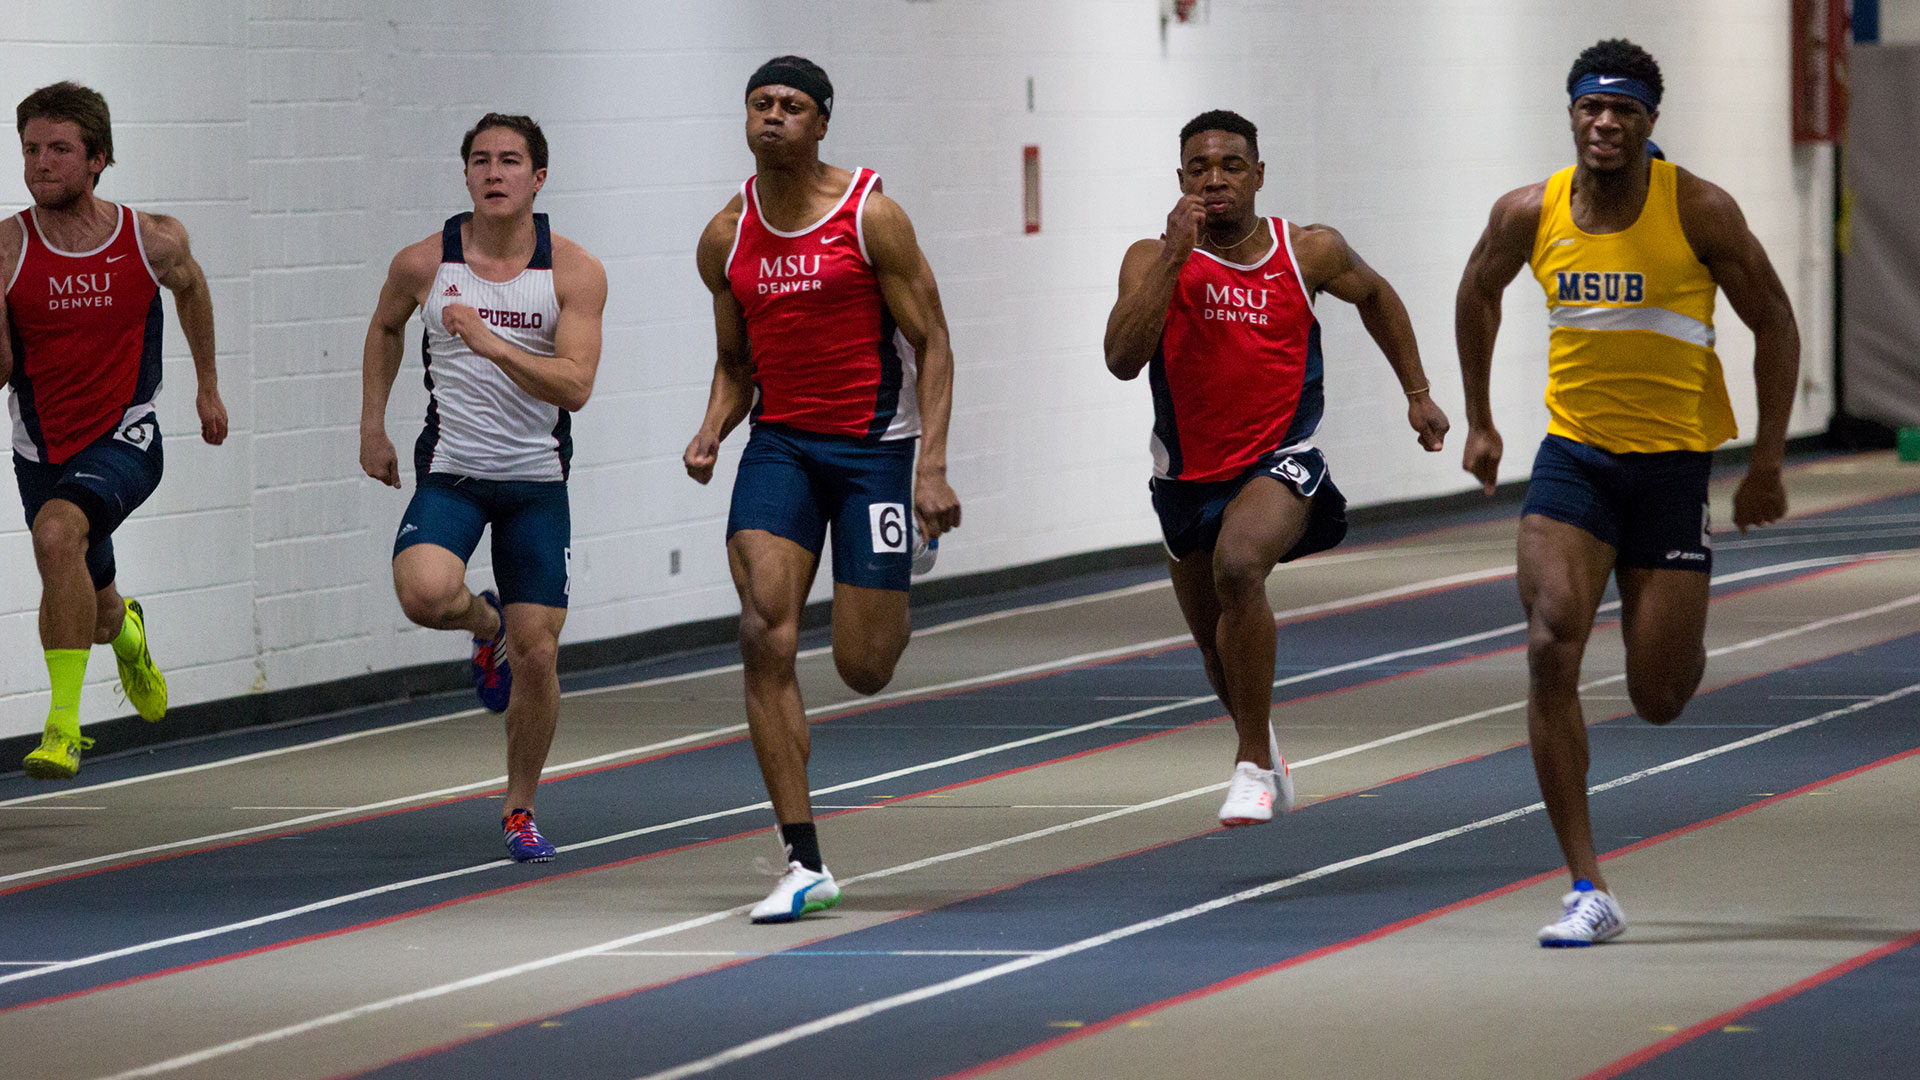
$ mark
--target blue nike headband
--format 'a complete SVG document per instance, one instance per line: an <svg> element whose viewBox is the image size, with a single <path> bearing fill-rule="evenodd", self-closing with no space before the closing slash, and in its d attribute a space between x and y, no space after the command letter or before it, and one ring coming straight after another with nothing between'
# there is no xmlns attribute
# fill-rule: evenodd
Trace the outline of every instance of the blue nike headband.
<svg viewBox="0 0 1920 1080"><path fill-rule="evenodd" d="M1632 98L1641 102L1650 112L1657 111L1659 103L1659 95L1646 83L1640 80L1623 76L1610 76L1591 73L1578 80L1572 91L1570 101L1576 101L1583 96L1596 93L1615 94Z"/></svg>

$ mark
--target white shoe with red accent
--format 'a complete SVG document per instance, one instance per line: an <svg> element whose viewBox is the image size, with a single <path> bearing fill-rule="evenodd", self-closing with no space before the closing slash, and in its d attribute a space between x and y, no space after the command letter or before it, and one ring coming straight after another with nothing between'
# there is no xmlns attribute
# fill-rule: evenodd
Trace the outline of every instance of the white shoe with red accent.
<svg viewBox="0 0 1920 1080"><path fill-rule="evenodd" d="M1219 818L1223 826L1234 827L1264 823L1272 819L1277 795L1276 770L1262 769L1248 761L1237 762L1228 787L1226 798L1219 812Z"/></svg>
<svg viewBox="0 0 1920 1080"><path fill-rule="evenodd" d="M1269 745L1276 778L1278 812L1287 813L1294 809L1296 800L1295 790L1288 765L1277 744L1277 739L1270 725L1269 730Z"/></svg>

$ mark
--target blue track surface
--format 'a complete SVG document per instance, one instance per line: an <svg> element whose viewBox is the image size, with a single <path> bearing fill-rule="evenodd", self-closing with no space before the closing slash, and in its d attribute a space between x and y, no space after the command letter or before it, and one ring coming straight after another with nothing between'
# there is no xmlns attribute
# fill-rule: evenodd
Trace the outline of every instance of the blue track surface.
<svg viewBox="0 0 1920 1080"><path fill-rule="evenodd" d="M398 1076L569 1075L632 1078L829 1012L1002 963L1006 957L899 958L896 950L1046 949L1245 888L1512 809L1534 790L1531 764L1521 748L1389 785L1374 798L1322 802L1273 827L1207 835L833 939L832 947L762 958L568 1014L564 1029L521 1028L381 1072ZM754 810L567 853L548 866L501 866L495 805L479 796L0 892L0 959L47 958L46 942L70 942L74 957L124 948L433 874L472 871L247 930L0 985L0 1010L378 920L767 826L769 814ZM720 1075L940 1076L1059 1035L1048 1020L1098 1021L1332 944L1559 866L1551 832L1538 814L1211 913L786 1047ZM1098 699L1205 695L1209 689L1189 646L927 699L905 700L814 724L814 786L827 787L1133 711L1148 703ZM1601 850L1738 809L1752 790L1788 790L1912 747L1911 698L1595 797ZM1775 694L1876 693L1920 678L1920 647L1906 639L1702 694L1681 724L1662 730L1620 721L1595 729L1593 777L1603 780L1752 733L1709 725L1780 725L1819 709ZM542 787L542 821L562 845L756 804L766 796L743 740L551 780ZM1277 678L1499 628L1520 619L1512 581L1504 578L1282 626ZM1747 538L1722 537L1715 573L1912 545L1919 527L1893 518L1920 514L1920 496L1905 496L1809 518ZM1215 717L1221 706L1213 700L843 792L826 801L854 803L980 779ZM87 765L91 782L137 775L379 726L392 712L227 735ZM1521 644L1515 633L1286 686L1281 702ZM732 654L680 657L627 677L650 677L732 661ZM17 778L0 778L0 799L45 790ZM112 912L74 934L75 913ZM1785 576L1740 583L1741 589L1787 581Z"/></svg>
<svg viewBox="0 0 1920 1080"><path fill-rule="evenodd" d="M1275 827L1211 834L997 892L833 939L830 948L762 958L560 1015L560 1028L521 1027L367 1075L382 1077L461 1077L547 1073L577 1080L627 1080L845 1009L1005 962L1003 957L912 958L883 955L901 950L1050 949L1243 890L1512 810L1534 789L1529 755L1517 748L1373 789L1381 798L1332 800L1303 809ZM1545 816L1536 814L1462 835L816 1035L712 1072L717 1077L940 1076L1010 1054L1059 1034L1049 1020L1096 1022L1320 949L1560 866ZM1593 802L1601 851L1700 822L1753 803L1756 786L1788 791L1920 746L1906 701L1867 710L1597 795ZM1908 638L1721 688L1698 698L1688 714L1697 721L1656 730L1631 719L1598 725L1593 734L1593 775L1597 781L1654 766L1749 735L1720 724L1778 726L1812 715L1819 707L1776 694L1882 694L1915 681L1920 639Z"/></svg>
<svg viewBox="0 0 1920 1080"><path fill-rule="evenodd" d="M1850 1079L1920 1077L1920 945L1913 944L1782 1001L1743 1016L1721 1030L1711 1031L1618 1076L1622 1080L1697 1080L1702 1077L1740 1078L1744 1080L1804 1080L1821 1076Z"/></svg>

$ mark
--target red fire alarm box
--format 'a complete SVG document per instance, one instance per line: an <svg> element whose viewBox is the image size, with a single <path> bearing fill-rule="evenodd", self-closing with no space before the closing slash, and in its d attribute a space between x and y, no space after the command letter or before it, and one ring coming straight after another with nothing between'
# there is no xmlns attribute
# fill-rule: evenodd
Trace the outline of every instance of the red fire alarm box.
<svg viewBox="0 0 1920 1080"><path fill-rule="evenodd" d="M1039 147L1035 145L1026 145L1023 152L1024 196L1024 233L1031 234L1040 232L1040 180Z"/></svg>
<svg viewBox="0 0 1920 1080"><path fill-rule="evenodd" d="M1843 141L1849 104L1847 77L1847 63L1850 34L1847 0L1792 0L1792 119L1794 140L1798 143Z"/></svg>

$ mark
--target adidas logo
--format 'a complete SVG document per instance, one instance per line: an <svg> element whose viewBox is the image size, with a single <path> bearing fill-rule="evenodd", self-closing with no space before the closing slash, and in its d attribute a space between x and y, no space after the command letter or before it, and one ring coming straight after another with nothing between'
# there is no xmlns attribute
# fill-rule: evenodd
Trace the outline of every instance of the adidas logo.
<svg viewBox="0 0 1920 1080"><path fill-rule="evenodd" d="M456 284L450 284L442 295L446 297L458 297L461 295Z"/></svg>
<svg viewBox="0 0 1920 1080"><path fill-rule="evenodd" d="M418 525L411 523L404 524L399 533L400 536L404 536L414 531L418 531Z"/></svg>

